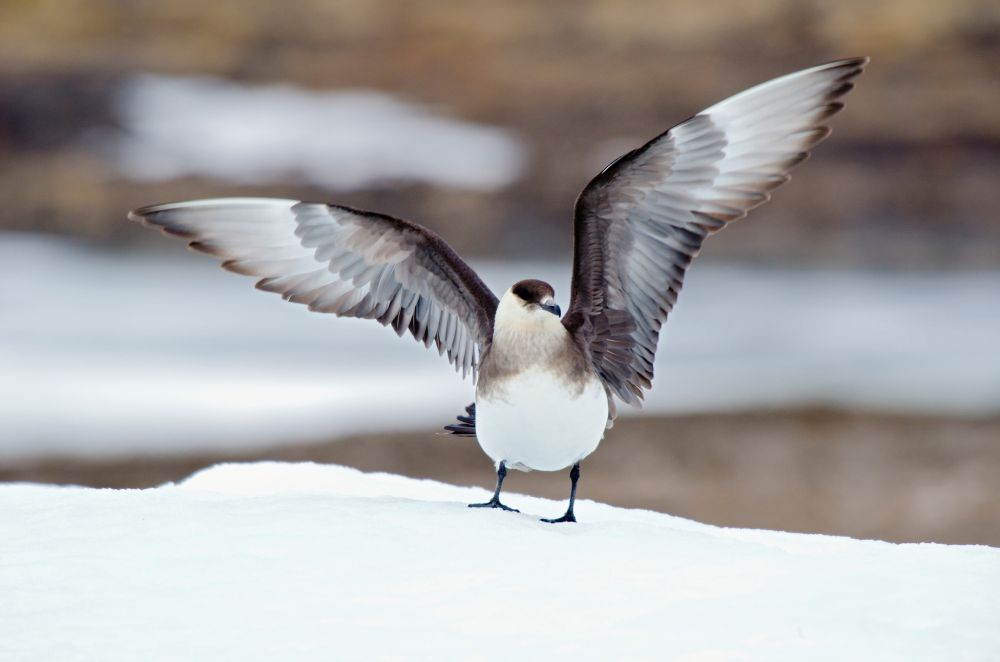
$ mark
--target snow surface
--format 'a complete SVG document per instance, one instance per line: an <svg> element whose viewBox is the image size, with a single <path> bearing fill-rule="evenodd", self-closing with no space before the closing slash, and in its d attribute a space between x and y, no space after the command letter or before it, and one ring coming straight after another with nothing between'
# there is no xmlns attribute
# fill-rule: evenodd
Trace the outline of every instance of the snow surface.
<svg viewBox="0 0 1000 662"><path fill-rule="evenodd" d="M326 188L348 190L402 181L473 190L494 190L515 182L525 170L526 154L520 140L510 130L458 120L380 92L365 90L312 91L288 85L245 85L217 78L144 75L131 78L120 92L116 104L121 131L103 135L99 150L107 154L123 175L136 179L164 180L192 176L204 176L241 183L273 183L277 181L308 181Z"/></svg>
<svg viewBox="0 0 1000 662"><path fill-rule="evenodd" d="M547 525L536 519L561 513L565 504L509 493L505 500L524 514L467 509L466 502L486 499L486 491L317 464L218 465L177 484L142 491L0 484L0 660L493 660L995 660L1000 658L1000 549L979 546L905 545L823 536L719 528L653 512L622 509L582 500L578 505L579 525Z"/></svg>
<svg viewBox="0 0 1000 662"><path fill-rule="evenodd" d="M316 314L253 289L251 280L221 271L212 260L180 250L156 255L93 249L67 241L0 232L0 461L54 454L105 456L244 448L327 439L362 432L440 428L473 399L473 390L439 356L371 322ZM1000 306L993 305L1000 290L1000 271L908 274L729 267L707 263L695 265L662 336L656 359L656 381L642 412L623 406L622 415L704 412L821 405L869 410L954 415L994 415L1000 411ZM474 263L495 292L523 277L540 277L554 284L559 302L567 303L570 271L568 263Z"/></svg>

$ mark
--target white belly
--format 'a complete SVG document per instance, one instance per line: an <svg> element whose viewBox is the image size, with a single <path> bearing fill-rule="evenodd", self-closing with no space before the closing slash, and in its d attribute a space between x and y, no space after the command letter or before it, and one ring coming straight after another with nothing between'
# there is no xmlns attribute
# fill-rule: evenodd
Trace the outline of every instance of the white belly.
<svg viewBox="0 0 1000 662"><path fill-rule="evenodd" d="M567 389L563 382L542 369L529 369L505 382L502 393L490 392L490 399L477 393L476 412L476 434L480 445L496 464L503 462L511 469L553 471L572 466L595 450L603 437L608 415L607 397L603 385L596 377L578 394Z"/></svg>

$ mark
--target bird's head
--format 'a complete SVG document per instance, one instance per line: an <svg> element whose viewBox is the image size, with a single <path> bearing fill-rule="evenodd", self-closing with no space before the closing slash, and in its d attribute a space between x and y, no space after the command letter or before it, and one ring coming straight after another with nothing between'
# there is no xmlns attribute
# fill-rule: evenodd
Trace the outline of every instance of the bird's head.
<svg viewBox="0 0 1000 662"><path fill-rule="evenodd" d="M526 279L516 283L505 293L504 298L511 297L512 301L529 312L542 311L546 313L555 315L558 319L561 315L561 310L554 300L554 290L551 285L543 281L535 279Z"/></svg>
<svg viewBox="0 0 1000 662"><path fill-rule="evenodd" d="M535 279L528 279L517 282L507 290L501 298L497 312L496 323L497 327L513 330L523 330L561 327L560 318L562 311L554 299L554 291L551 285L543 281Z"/></svg>

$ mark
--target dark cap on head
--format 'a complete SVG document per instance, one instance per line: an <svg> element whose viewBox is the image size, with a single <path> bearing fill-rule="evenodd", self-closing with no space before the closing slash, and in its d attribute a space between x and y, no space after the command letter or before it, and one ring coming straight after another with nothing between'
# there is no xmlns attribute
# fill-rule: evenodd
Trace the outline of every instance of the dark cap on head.
<svg viewBox="0 0 1000 662"><path fill-rule="evenodd" d="M554 296L554 289L547 283L543 281L535 279L527 279L518 282L511 287L512 293L527 303L539 303L545 299Z"/></svg>

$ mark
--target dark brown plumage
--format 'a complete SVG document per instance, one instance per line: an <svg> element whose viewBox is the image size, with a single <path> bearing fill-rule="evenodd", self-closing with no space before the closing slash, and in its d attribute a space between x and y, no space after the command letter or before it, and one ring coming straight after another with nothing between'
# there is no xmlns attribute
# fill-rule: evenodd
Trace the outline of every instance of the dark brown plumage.
<svg viewBox="0 0 1000 662"><path fill-rule="evenodd" d="M528 303L538 303L546 299L554 296L554 289L547 283L543 281L535 279L525 279L514 284L511 288L512 293L522 300Z"/></svg>
<svg viewBox="0 0 1000 662"><path fill-rule="evenodd" d="M467 437L475 437L476 433L475 422L475 403L472 403L465 408L466 414L456 416L457 423L450 424L443 428L454 436Z"/></svg>

